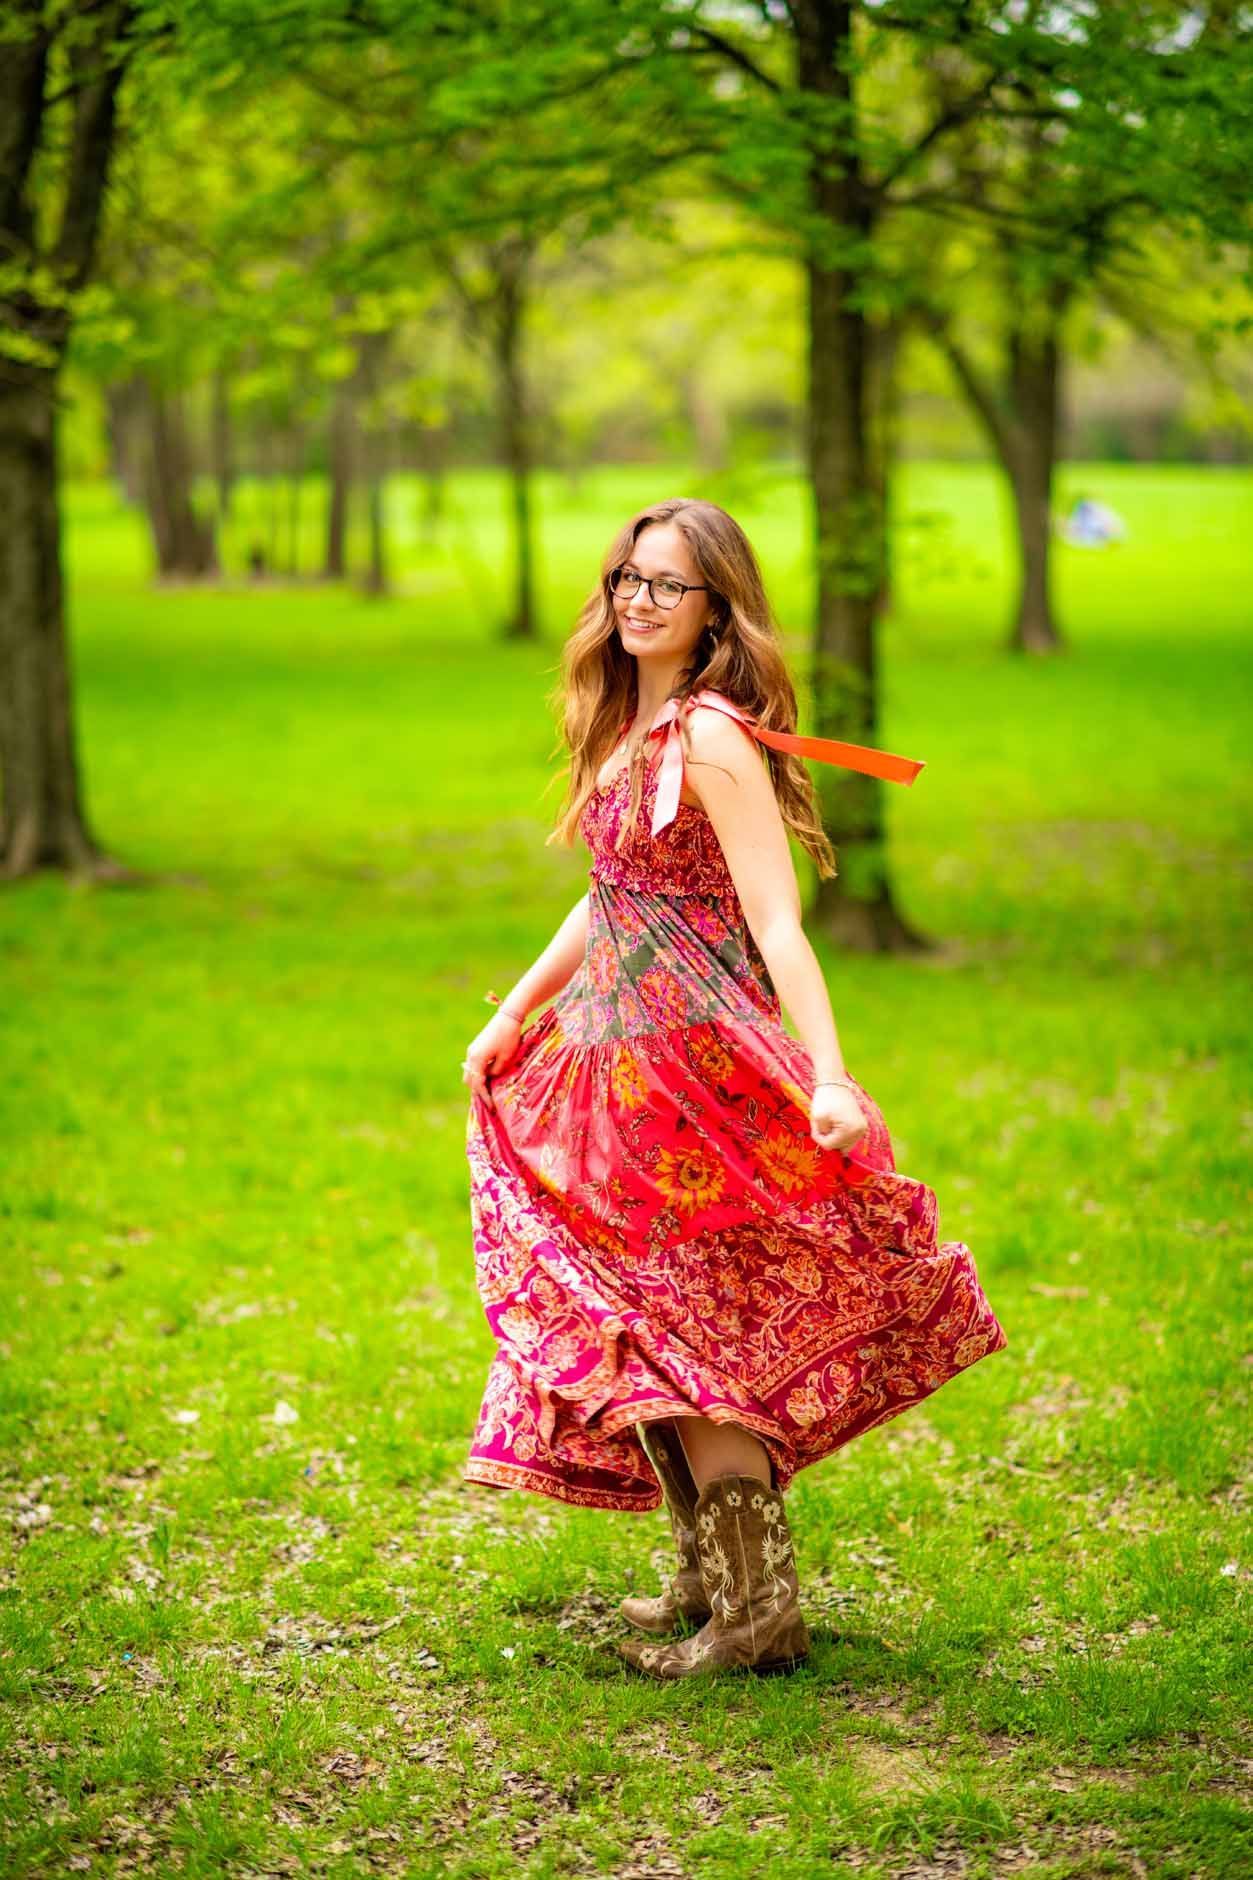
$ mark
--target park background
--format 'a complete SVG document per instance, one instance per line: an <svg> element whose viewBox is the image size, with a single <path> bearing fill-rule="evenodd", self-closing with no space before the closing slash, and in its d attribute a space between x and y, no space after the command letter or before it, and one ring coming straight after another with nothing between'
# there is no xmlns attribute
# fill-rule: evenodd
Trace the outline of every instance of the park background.
<svg viewBox="0 0 1253 1880"><path fill-rule="evenodd" d="M0 654L3 1296L0 1300L0 1867L4 1872L906 1876L1234 1875L1247 1867L1248 894L1250 310L1239 179L1249 163L1247 48L1229 9L964 7L353 6L220 4L14 10L3 84L24 68L31 146L0 151L10 267L0 280ZM1010 1348L799 1478L789 1499L814 1660L795 1678L653 1688L614 1658L618 1597L666 1570L664 1521L605 1515L459 1481L491 1349L473 1281L460 1061L470 1038L582 891L588 856L545 843L561 794L552 692L563 640L624 517L676 493L724 503L757 546L801 697L801 726L925 758L909 791L813 769L844 879L797 868L849 1065L883 1106L902 1169L936 1187L943 1236L969 1242ZM1106 549L1073 546L1061 525L1078 496L1111 506L1127 532ZM73 764L58 733L57 642L68 647Z"/></svg>

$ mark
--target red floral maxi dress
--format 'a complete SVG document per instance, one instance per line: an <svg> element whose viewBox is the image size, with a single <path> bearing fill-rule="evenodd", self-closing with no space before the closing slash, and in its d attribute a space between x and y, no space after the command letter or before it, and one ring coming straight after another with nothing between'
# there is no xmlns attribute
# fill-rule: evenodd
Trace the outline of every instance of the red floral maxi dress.
<svg viewBox="0 0 1253 1880"><path fill-rule="evenodd" d="M658 767L648 768L637 826L616 855L612 846L628 805L626 769L590 799L579 826L592 855L587 951L566 988L523 1034L514 1059L490 1080L495 1109L472 1093L466 1130L477 1285L497 1345L463 1477L472 1482L541 1493L575 1505L645 1512L661 1505L661 1489L636 1435L636 1422L695 1413L752 1430L770 1453L782 1492L796 1472L916 1403L1006 1342L964 1242L939 1242L933 1189L896 1171L889 1132L875 1102L856 1086L870 1128L850 1153L819 1149L808 1129L814 1074L809 1052L784 1029L779 1002L705 810L684 803L657 835L650 832Z"/></svg>

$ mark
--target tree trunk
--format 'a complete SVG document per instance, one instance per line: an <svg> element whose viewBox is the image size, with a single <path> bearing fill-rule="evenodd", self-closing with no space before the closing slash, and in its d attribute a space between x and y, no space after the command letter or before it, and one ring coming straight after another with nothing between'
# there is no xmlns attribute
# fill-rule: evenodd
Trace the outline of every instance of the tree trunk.
<svg viewBox="0 0 1253 1880"><path fill-rule="evenodd" d="M56 373L23 371L0 383L0 509L6 524L0 531L0 776L4 781L0 812L0 875L14 879L45 866L100 873L111 872L88 831L81 803L63 603L56 428Z"/></svg>
<svg viewBox="0 0 1253 1880"><path fill-rule="evenodd" d="M522 327L526 250L506 254L499 264L498 289L493 310L493 334L500 415L502 455L508 479L515 596L505 628L506 639L533 639L537 637L531 497L532 448L522 353Z"/></svg>
<svg viewBox="0 0 1253 1880"><path fill-rule="evenodd" d="M882 521L882 571L875 603L876 619L887 615L893 604L893 529L892 498L901 449L901 414L900 355L905 333L905 319L898 314L881 326L871 328L871 386L870 391L871 485Z"/></svg>
<svg viewBox="0 0 1253 1880"><path fill-rule="evenodd" d="M363 452L367 473L368 566L363 585L367 593L377 596L386 595L389 587L385 522L385 491L388 462L388 437L378 398L384 359L391 340L389 331L369 332L362 336L359 369L360 386L367 406L367 431L363 441Z"/></svg>
<svg viewBox="0 0 1253 1880"><path fill-rule="evenodd" d="M857 253L873 236L873 214L845 135L840 150L816 150L811 172L812 202L832 231L828 248L808 258L808 462L813 491L817 573L817 629L812 665L816 734L866 745L877 742L876 598L883 576L883 510L874 490L868 432L869 322L855 300ZM825 935L851 949L868 952L919 949L931 944L907 924L896 908L889 876L880 779L824 766L817 783L823 816L837 849L839 875L817 884L813 913ZM800 83L852 111L851 6L814 0L794 7ZM839 246L856 244L848 263L841 265Z"/></svg>
<svg viewBox="0 0 1253 1880"><path fill-rule="evenodd" d="M259 456L264 476L266 500L266 538L264 554L265 567L273 577L279 572L281 538L279 493L281 478L281 469L276 441L277 433L277 418L268 418L264 425Z"/></svg>
<svg viewBox="0 0 1253 1880"><path fill-rule="evenodd" d="M113 150L116 96L129 52L122 37L131 15L125 0L98 0L97 5L26 10L22 29L0 59L0 247L10 274L0 292L0 318L13 334L31 341L35 363L13 358L0 378L0 784L0 876L13 879L45 866L114 877L130 873L104 856L88 832L79 783L64 606L56 419L58 381L70 335L69 295L79 294L92 277L100 218ZM55 69L54 84L69 94L68 124L58 119L59 181L44 176L37 216L35 180L47 142L48 83ZM64 70L53 65L54 36L63 32L62 51ZM52 231L46 248L39 245L42 223ZM41 292L41 280L52 282L53 294Z"/></svg>
<svg viewBox="0 0 1253 1880"><path fill-rule="evenodd" d="M144 499L141 442L140 406L142 391L134 377L125 380L113 381L105 387L106 422L110 473L128 506L142 507Z"/></svg>
<svg viewBox="0 0 1253 1880"><path fill-rule="evenodd" d="M287 571L292 578L298 578L300 567L300 537L301 503L306 450L306 438L300 427L293 427L288 436L287 517L288 544Z"/></svg>
<svg viewBox="0 0 1253 1880"><path fill-rule="evenodd" d="M198 578L217 571L217 559L212 522L197 515L192 498L192 467L181 394L167 393L151 381L144 380L144 412L147 435L144 457L144 499L150 522L158 572L163 578Z"/></svg>
<svg viewBox="0 0 1253 1880"><path fill-rule="evenodd" d="M332 402L328 435L328 460L329 494L323 577L328 580L343 580L346 569L346 538L353 470L353 417L351 380L343 379L336 384Z"/></svg>
<svg viewBox="0 0 1253 1880"><path fill-rule="evenodd" d="M367 489L368 562L364 585L366 593L376 596L386 595L389 587L387 563L385 516L385 499L386 477L384 460L384 438L376 433L369 441L370 468Z"/></svg>
<svg viewBox="0 0 1253 1880"><path fill-rule="evenodd" d="M1060 347L1056 325L1041 335L1012 330L1009 342L1008 377L1012 418L1009 426L1011 447L1005 465L1013 491L1020 564L1020 590L1008 644L1011 652L1054 653L1064 644L1054 614L1051 591L1052 493L1059 427L1060 383Z"/></svg>
<svg viewBox="0 0 1253 1880"><path fill-rule="evenodd" d="M1018 602L1007 646L1012 652L1053 653L1065 645L1054 615L1050 585L1052 487L1060 427L1061 349L1060 326L1069 291L1064 283L1056 283L1046 303L1036 303L1030 324L1010 318L1005 335L1005 362L1002 381L998 386L977 366L949 323L934 315L931 328L973 410L981 422L1012 488L1020 573ZM1012 302L1016 286L1011 273L1006 290Z"/></svg>
<svg viewBox="0 0 1253 1880"><path fill-rule="evenodd" d="M225 367L219 365L214 374L212 392L211 443L213 475L216 494L216 521L219 532L228 520L235 478L234 445L229 392L229 378Z"/></svg>

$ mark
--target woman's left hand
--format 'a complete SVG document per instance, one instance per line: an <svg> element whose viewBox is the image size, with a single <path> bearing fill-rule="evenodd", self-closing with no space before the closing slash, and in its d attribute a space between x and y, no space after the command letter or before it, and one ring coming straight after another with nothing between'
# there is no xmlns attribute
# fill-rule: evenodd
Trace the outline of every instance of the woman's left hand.
<svg viewBox="0 0 1253 1880"><path fill-rule="evenodd" d="M812 1136L820 1148L843 1151L851 1149L867 1132L869 1123L851 1088L842 1084L825 1084L815 1090L810 1107L810 1127Z"/></svg>

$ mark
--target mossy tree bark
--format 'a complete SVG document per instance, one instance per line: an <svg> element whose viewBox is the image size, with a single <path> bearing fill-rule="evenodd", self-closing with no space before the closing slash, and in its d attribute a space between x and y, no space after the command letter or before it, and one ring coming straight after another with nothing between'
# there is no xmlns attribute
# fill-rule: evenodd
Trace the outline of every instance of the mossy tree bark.
<svg viewBox="0 0 1253 1880"><path fill-rule="evenodd" d="M885 522L881 486L873 470L870 413L873 334L858 291L874 234L875 208L851 139L841 130L828 148L816 145L809 170L811 206L830 233L829 244L812 242L807 264L808 374L808 459L813 495L817 598L812 670L815 728L818 735L871 746L877 742L876 614L885 568ZM888 863L881 781L858 773L823 767L818 783L823 817L837 848L839 874L817 885L812 912L819 929L844 947L860 951L917 951L929 942L908 924L895 903ZM852 5L808 0L794 8L799 83L838 108L832 121L846 126L853 114Z"/></svg>
<svg viewBox="0 0 1253 1880"><path fill-rule="evenodd" d="M9 339L0 380L0 709L0 876L13 879L45 867L100 874L119 873L90 834L83 803L76 753L61 551L57 437L58 388L77 295L91 278L115 132L116 97L126 58L122 35L131 18L127 4L83 3L53 11L30 2L16 9L15 26L0 62L0 246L14 280L0 296L0 321ZM35 210L35 171L48 137L54 36L64 34L56 80L71 113L49 236L42 245Z"/></svg>

